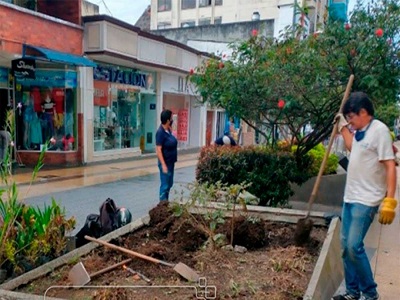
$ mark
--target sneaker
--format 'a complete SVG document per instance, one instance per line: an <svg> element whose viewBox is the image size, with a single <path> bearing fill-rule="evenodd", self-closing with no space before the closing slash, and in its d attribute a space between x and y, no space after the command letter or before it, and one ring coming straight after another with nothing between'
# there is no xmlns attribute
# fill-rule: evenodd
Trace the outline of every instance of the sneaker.
<svg viewBox="0 0 400 300"><path fill-rule="evenodd" d="M379 294L377 294L373 297L369 297L365 295L362 295L359 300L378 300L380 299Z"/></svg>
<svg viewBox="0 0 400 300"><path fill-rule="evenodd" d="M333 297L332 296L332 300L359 300L359 296L354 295L347 293L341 295L337 295Z"/></svg>

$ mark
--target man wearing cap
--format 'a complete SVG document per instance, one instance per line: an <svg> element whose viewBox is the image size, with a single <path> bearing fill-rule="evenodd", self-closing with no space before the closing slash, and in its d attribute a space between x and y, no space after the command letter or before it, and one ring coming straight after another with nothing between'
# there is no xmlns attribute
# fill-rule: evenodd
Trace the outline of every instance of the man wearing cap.
<svg viewBox="0 0 400 300"><path fill-rule="evenodd" d="M223 136L216 139L214 143L216 145L220 146L225 145L236 146L237 144L233 138L229 134L229 132L225 132Z"/></svg>

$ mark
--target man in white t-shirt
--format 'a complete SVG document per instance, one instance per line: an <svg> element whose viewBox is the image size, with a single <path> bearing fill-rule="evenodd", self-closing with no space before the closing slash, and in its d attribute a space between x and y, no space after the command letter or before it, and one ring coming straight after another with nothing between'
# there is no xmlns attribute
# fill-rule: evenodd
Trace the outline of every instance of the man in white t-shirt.
<svg viewBox="0 0 400 300"><path fill-rule="evenodd" d="M363 240L380 206L379 217L379 222L383 224L391 224L395 216L395 208L398 202L394 199L396 186L396 169L390 132L387 126L379 120L374 119L374 111L373 104L364 92L353 92L344 106L343 113L337 116L338 128L344 139L346 146L350 153L342 214L341 241L346 287L346 293L331 298L335 300L353 300L357 299L370 300L377 300L379 297L370 264L364 248Z"/></svg>

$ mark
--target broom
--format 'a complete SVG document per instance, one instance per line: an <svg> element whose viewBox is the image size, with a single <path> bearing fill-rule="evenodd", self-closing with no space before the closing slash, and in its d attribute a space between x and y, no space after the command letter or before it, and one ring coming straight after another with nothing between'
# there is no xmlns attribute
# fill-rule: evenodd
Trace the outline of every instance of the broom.
<svg viewBox="0 0 400 300"><path fill-rule="evenodd" d="M305 217L299 219L296 225L294 240L296 245L300 246L308 241L313 227L313 222L310 216L311 208L316 198L317 192L320 184L321 178L326 166L327 159L328 159L333 142L338 129L338 122L335 122L332 131L329 142L322 161L312 192L308 202L308 208L307 213ZM350 75L348 83L340 106L339 113L341 113L343 109L345 103L349 96L354 79L354 75Z"/></svg>

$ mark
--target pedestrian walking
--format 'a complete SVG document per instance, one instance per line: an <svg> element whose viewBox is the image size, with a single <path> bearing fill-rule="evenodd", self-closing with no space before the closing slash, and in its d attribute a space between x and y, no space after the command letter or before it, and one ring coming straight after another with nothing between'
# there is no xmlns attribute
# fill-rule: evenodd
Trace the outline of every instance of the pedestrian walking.
<svg viewBox="0 0 400 300"><path fill-rule="evenodd" d="M396 186L396 170L391 136L388 127L380 121L374 118L374 106L366 94L362 92L353 92L344 106L343 113L337 116L338 128L344 139L346 146L350 153L344 197L342 216L341 237L342 255L346 287L346 294L334 296L333 300L375 300L379 298L370 263L365 251L363 241L376 213L379 213L379 223L384 224L391 224L395 216L395 208L398 202L394 199Z"/></svg>
<svg viewBox="0 0 400 300"><path fill-rule="evenodd" d="M160 182L161 180L159 195L159 201L169 201L169 192L173 185L175 163L177 160L177 140L172 133L172 129L171 127L173 123L172 114L171 110L165 110L161 112L160 120L161 118L161 124L156 133L156 151L158 159L158 165L160 173Z"/></svg>

